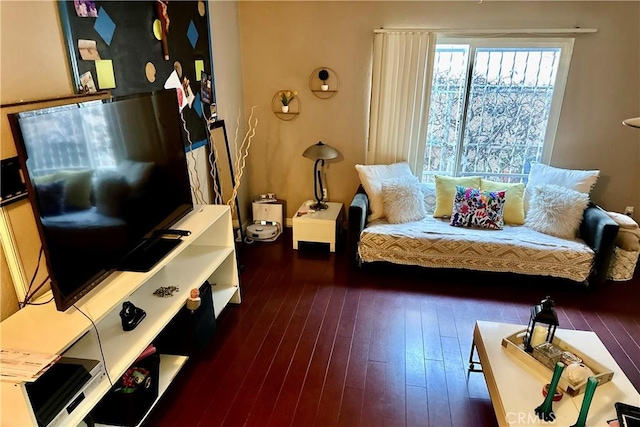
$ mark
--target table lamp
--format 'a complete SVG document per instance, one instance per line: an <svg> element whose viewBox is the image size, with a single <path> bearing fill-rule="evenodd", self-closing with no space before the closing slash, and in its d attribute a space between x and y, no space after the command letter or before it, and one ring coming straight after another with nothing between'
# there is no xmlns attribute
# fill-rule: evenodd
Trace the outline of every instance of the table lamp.
<svg viewBox="0 0 640 427"><path fill-rule="evenodd" d="M627 126L636 128L640 128L640 117L635 117L637 118L630 118L623 121L622 123Z"/></svg>
<svg viewBox="0 0 640 427"><path fill-rule="evenodd" d="M314 167L314 194L318 202L310 206L310 209L317 210L322 210L327 209L327 205L322 202L324 191L322 180L322 167L324 167L325 160L333 159L339 156L336 149L319 141L318 143L309 147L303 152L303 156L315 160Z"/></svg>

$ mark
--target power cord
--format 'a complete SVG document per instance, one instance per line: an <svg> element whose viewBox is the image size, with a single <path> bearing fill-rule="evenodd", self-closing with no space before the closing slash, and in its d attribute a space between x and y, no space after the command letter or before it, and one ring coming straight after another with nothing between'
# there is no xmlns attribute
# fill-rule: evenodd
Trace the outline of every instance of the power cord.
<svg viewBox="0 0 640 427"><path fill-rule="evenodd" d="M39 284L33 292L31 292L34 283L38 273L40 267L42 256L44 252L43 246L41 244L39 251L39 253L36 268L33 274L28 287L25 293L23 301L18 304L19 309L23 308L28 304L35 294L37 292L44 286L49 279L49 275Z"/></svg>
<svg viewBox="0 0 640 427"><path fill-rule="evenodd" d="M74 304L72 306L88 319L91 323L96 333L102 360L105 373L111 387L113 387L114 384L109 375L105 357L104 354L103 348L97 326L92 319L79 308Z"/></svg>
<svg viewBox="0 0 640 427"><path fill-rule="evenodd" d="M44 302L32 303L34 302L27 302L25 305L39 306L48 304L54 300L54 299L53 295L50 299Z"/></svg>

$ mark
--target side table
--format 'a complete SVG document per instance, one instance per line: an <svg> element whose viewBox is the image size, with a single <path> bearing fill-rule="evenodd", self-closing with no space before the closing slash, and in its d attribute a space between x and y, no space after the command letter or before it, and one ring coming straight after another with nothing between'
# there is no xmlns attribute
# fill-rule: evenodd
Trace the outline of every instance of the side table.
<svg viewBox="0 0 640 427"><path fill-rule="evenodd" d="M299 242L329 243L330 252L335 252L337 231L337 224L340 222L343 215L343 203L327 202L328 208L324 210L310 212L308 206L304 202L300 207L292 219L293 235L293 249L298 249Z"/></svg>

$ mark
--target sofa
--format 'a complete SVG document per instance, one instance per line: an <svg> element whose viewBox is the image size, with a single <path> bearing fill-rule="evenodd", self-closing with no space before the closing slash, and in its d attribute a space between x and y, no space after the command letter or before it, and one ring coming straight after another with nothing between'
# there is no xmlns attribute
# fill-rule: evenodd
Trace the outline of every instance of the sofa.
<svg viewBox="0 0 640 427"><path fill-rule="evenodd" d="M435 268L460 269L553 277L581 283L587 286L605 282L619 226L602 208L589 202L584 209L579 224L579 230L575 238L562 238L536 230L524 224L520 225L506 224L500 229L496 230L477 227L454 227L450 217L436 218L432 210L422 218L405 221L392 221L384 217L372 218L371 199L362 183L350 203L348 217L348 250L355 264L360 267L366 264L379 263L388 263ZM426 202L433 194L433 184L419 183Z"/></svg>

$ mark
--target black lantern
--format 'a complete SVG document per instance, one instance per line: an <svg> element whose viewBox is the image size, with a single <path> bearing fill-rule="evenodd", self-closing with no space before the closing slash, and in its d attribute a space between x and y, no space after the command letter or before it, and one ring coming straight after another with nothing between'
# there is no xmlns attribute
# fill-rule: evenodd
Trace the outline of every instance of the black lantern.
<svg viewBox="0 0 640 427"><path fill-rule="evenodd" d="M550 296L546 296L541 302L541 303L531 308L531 314L527 330L524 339L524 349L528 352L533 352L533 346L541 344L545 342L552 343L557 326L559 325L557 315L554 308L555 305ZM536 330L536 325L544 329L544 338L542 342L533 342L539 340L540 329Z"/></svg>

